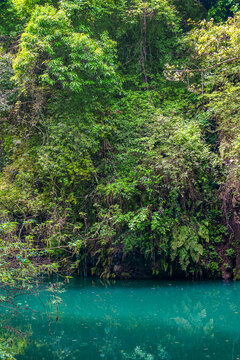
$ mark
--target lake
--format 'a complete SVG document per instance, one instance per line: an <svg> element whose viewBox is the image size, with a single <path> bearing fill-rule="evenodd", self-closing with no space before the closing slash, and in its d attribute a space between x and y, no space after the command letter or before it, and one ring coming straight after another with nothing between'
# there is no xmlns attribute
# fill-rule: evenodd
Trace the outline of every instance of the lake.
<svg viewBox="0 0 240 360"><path fill-rule="evenodd" d="M12 320L12 325L28 333L27 345L16 358L20 360L58 360L62 359L79 360L120 360L133 359L156 360L196 360L200 359L235 360L240 359L240 283L216 281L212 282L164 281L123 281L103 282L99 280L85 279L73 279L66 287L65 291L57 295L46 292L40 293L40 299L34 296L21 299L21 304L27 307ZM58 303L59 310L54 302ZM28 309L33 308L36 312Z"/></svg>

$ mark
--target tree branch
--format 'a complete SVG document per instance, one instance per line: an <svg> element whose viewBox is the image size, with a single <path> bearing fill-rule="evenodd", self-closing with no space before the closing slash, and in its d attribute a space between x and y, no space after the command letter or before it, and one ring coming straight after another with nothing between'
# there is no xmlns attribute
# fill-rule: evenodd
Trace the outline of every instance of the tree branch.
<svg viewBox="0 0 240 360"><path fill-rule="evenodd" d="M181 73L188 72L186 73L193 72L205 72L221 65L225 63L232 62L237 61L235 60L240 60L240 57L234 57L220 62L216 64L211 66L204 69L185 69L181 70L177 69L167 70L164 71L171 72L183 72Z"/></svg>

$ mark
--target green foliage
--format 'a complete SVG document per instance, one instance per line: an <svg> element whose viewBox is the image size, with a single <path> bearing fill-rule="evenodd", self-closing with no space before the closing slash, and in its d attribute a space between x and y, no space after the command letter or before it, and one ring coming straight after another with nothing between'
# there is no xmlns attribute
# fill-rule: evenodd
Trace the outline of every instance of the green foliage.
<svg viewBox="0 0 240 360"><path fill-rule="evenodd" d="M98 221L92 227L88 236L96 241L94 247L101 248L108 246L112 248L111 253L115 252L116 243L126 255L131 252L141 254L152 261L153 271L166 271L166 264L173 262L177 259L183 271L187 271L188 267L199 262L200 258L203 254L203 245L210 240L209 223L207 219L210 215L209 201L210 189L213 197L212 183L217 182L218 172L218 158L211 153L209 147L202 142L200 128L193 121L186 121L161 114L151 114L151 106L147 111L145 119L139 118L134 122L141 125L141 132L136 135L136 125L132 131L128 128L128 138L126 142L118 147L117 156L111 175L106 183L98 185L98 191L101 201L95 204L98 211ZM211 218L212 225L217 219ZM102 206L107 207L104 212ZM211 162L212 169L208 167ZM192 214L197 214L197 218Z"/></svg>
<svg viewBox="0 0 240 360"><path fill-rule="evenodd" d="M228 20L227 19L228 17L233 15L235 13L240 10L240 4L238 0L216 0L212 1L208 1L208 4L206 4L209 10L208 12L208 16L209 18L213 18L218 21Z"/></svg>
<svg viewBox="0 0 240 360"><path fill-rule="evenodd" d="M8 342L2 342L0 338L0 353L1 359L6 360L15 360L14 354L12 350L9 346Z"/></svg>
<svg viewBox="0 0 240 360"><path fill-rule="evenodd" d="M9 47L16 36L18 32L22 30L22 24L21 20L18 15L11 0L2 0L0 3L0 42L4 47L9 48Z"/></svg>
<svg viewBox="0 0 240 360"><path fill-rule="evenodd" d="M62 9L56 10L53 6L47 5L36 7L26 28L22 36L20 50L14 62L14 67L16 80L22 85L25 90L29 88L35 91L35 87L47 85L54 86L69 90L72 92L82 94L81 98L84 99L84 94L87 90L88 95L85 99L91 97L91 93L94 98L104 95L106 91L113 92L117 82L115 72L115 43L109 39L106 33L103 33L99 41L94 40L87 34L74 32L71 22L66 12Z"/></svg>
<svg viewBox="0 0 240 360"><path fill-rule="evenodd" d="M237 60L239 52L239 14L225 22L215 24L213 20L193 23L207 15L202 5L190 0L186 2L163 0L104 1L100 0L66 1L15 0L11 8L12 14L19 19L19 36L15 38L16 43L1 50L0 70L1 74L0 110L1 120L0 156L1 170L0 182L1 266L2 281L16 286L16 273L21 283L31 283L31 276L41 272L68 271L81 271L106 277L121 277L134 276L134 267L139 274L194 276L198 273L216 274L225 263L236 256L233 240L227 229L231 229L237 213L239 167L238 82L239 64ZM228 244L222 256L218 256L227 238ZM181 71L170 71L176 69L174 64L179 64ZM3 30L12 34L6 25ZM184 31L191 28L190 32L184 36ZM169 71L163 71L167 62ZM185 81L171 82L167 79ZM36 261L38 255L41 259L40 263Z"/></svg>
<svg viewBox="0 0 240 360"><path fill-rule="evenodd" d="M226 220L229 226L229 218L231 219L232 213L238 201L239 175L238 167L239 149L238 144L239 122L239 110L237 105L239 101L239 87L238 83L239 61L239 30L240 13L237 13L233 18L229 18L225 23L214 25L212 21L202 23L200 29L192 31L187 39L194 47L193 56L194 62L204 69L211 68L204 73L204 89L205 113L208 119L211 129L217 134L218 150L225 165L225 172L226 176L222 190L221 197L223 201L223 206L228 213Z"/></svg>
<svg viewBox="0 0 240 360"><path fill-rule="evenodd" d="M74 273L107 278L152 277L220 277L238 263L240 201L239 164L240 139L239 134L239 23L238 2L210 2L206 12L200 2L169 0L106 0L15 0L1 4L1 40L3 44L0 51L0 279L2 288L20 292L30 292L43 274L64 273L68 281ZM0 358L12 359L25 345L20 340L18 348L3 335L0 345ZM127 359L167 358L166 348L160 347L154 356L138 346L132 353L123 355ZM0 298L1 303L14 305L14 299L3 293ZM52 302L57 307L61 300L51 287ZM234 271L236 279L240 271L237 264ZM226 17L236 12L235 16L225 21ZM211 16L214 20L198 21Z"/></svg>

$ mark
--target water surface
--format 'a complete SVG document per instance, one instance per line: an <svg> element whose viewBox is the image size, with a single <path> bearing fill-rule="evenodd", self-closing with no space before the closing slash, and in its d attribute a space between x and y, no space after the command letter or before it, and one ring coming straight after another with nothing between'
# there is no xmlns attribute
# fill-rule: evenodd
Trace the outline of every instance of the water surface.
<svg viewBox="0 0 240 360"><path fill-rule="evenodd" d="M96 280L86 280L74 279L67 287L65 292L61 293L61 301L58 314L54 301L54 297L43 293L40 299L45 303L52 300L44 307L37 297L23 299L36 313L26 309L23 313L20 313L14 321L18 327L28 331L28 345L21 355L16 356L18 360L58 360L62 359L79 360L115 360L133 359L160 360L198 360L202 359L233 360L240 359L240 283L208 282L123 281L117 281L113 283L106 283Z"/></svg>

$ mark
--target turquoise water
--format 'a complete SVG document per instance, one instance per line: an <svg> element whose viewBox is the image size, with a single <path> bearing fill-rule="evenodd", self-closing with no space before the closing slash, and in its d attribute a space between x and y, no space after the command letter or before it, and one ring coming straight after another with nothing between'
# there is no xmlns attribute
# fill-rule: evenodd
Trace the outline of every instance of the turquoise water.
<svg viewBox="0 0 240 360"><path fill-rule="evenodd" d="M36 313L26 309L14 320L19 329L28 329L28 345L21 355L16 356L18 360L55 360L59 359L84 360L95 360L99 359L114 360L134 359L159 360L196 360L200 359L235 360L240 359L240 283L208 282L173 282L151 281L119 281L112 283L88 280L83 281L74 279L67 287L66 291L60 294L61 300L59 307L59 318L56 322L57 311L56 306L48 304L45 308L36 297L24 299L23 303L35 309ZM49 295L42 293L40 298L44 302L49 301Z"/></svg>

